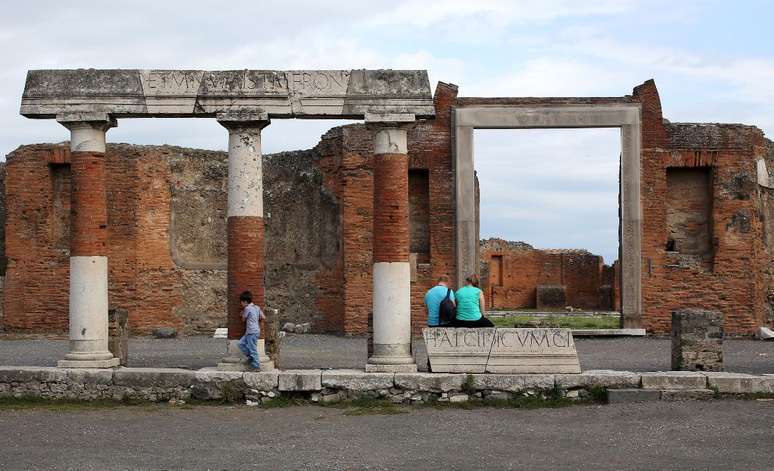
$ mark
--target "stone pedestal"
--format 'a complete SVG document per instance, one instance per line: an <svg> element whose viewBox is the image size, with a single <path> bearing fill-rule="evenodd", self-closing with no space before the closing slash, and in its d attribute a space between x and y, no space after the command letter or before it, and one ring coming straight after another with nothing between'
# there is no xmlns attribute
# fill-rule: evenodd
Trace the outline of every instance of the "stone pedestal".
<svg viewBox="0 0 774 471"><path fill-rule="evenodd" d="M249 364L245 363L247 359L238 347L239 340L229 340L227 344L227 349L226 356L217 366L219 370L228 371L251 371ZM257 348L259 355L260 367L260 371L267 371L274 370L274 363L266 353L265 348L265 343L264 339L258 339Z"/></svg>
<svg viewBox="0 0 774 471"><path fill-rule="evenodd" d="M71 368L106 368L118 366L120 361L108 350L108 267L105 150L105 132L116 123L103 113L96 115L79 114L58 116L57 120L71 131L70 141L72 186L71 197L70 281L69 292L69 328L70 348L64 359L58 362L58 367Z"/></svg>
<svg viewBox="0 0 774 471"><path fill-rule="evenodd" d="M121 366L127 366L128 362L128 338L129 334L128 325L128 311L124 309L110 309L108 312L108 326L109 350L119 361Z"/></svg>
<svg viewBox="0 0 774 471"><path fill-rule="evenodd" d="M408 181L407 127L395 123L383 123L370 126L375 130L374 157L373 311L373 353L367 361L366 372L404 372L417 371L411 350L411 306L410 295L411 269L409 259L409 216Z"/></svg>
<svg viewBox="0 0 774 471"><path fill-rule="evenodd" d="M719 312L697 309L685 309L672 312L672 349L671 370L708 371L723 371L723 315Z"/></svg>

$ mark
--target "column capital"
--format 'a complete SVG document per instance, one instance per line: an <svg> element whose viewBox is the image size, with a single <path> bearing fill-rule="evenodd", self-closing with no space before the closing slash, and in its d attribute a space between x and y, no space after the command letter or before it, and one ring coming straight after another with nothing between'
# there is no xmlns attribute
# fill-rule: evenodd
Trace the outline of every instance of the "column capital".
<svg viewBox="0 0 774 471"><path fill-rule="evenodd" d="M106 113L79 112L77 113L58 114L56 118L58 122L67 128L71 132L70 145L71 152L91 152L104 153L106 146L106 139L105 135L108 129L117 126L117 120Z"/></svg>
<svg viewBox="0 0 774 471"><path fill-rule="evenodd" d="M117 127L117 120L107 113L99 112L75 112L73 113L61 113L56 115L56 121L69 129L75 126L88 126L106 131L110 128Z"/></svg>
<svg viewBox="0 0 774 471"><path fill-rule="evenodd" d="M217 113L216 118L219 123L220 124L230 130L237 128L252 128L263 129L271 123L267 112L249 111L233 111L235 112Z"/></svg>
<svg viewBox="0 0 774 471"><path fill-rule="evenodd" d="M386 113L365 113L365 121L367 125L379 127L379 126L396 127L403 125L410 125L416 122L416 118L414 114Z"/></svg>

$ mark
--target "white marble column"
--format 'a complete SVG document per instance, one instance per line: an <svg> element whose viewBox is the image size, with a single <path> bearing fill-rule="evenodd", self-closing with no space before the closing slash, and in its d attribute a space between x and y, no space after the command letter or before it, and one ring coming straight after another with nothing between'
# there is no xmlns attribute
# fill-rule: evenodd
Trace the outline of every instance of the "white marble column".
<svg viewBox="0 0 774 471"><path fill-rule="evenodd" d="M119 366L119 360L108 350L108 275L106 185L105 164L105 134L110 127L115 126L115 121L104 115L57 116L58 121L71 131L70 143L72 184L71 205L70 279L69 290L69 330L70 348L64 359L58 362L58 367L71 368L107 368Z"/></svg>

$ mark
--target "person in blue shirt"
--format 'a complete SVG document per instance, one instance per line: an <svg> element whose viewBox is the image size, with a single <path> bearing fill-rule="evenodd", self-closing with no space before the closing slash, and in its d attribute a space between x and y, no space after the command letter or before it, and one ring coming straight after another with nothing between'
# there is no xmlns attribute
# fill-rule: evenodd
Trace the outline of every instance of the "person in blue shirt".
<svg viewBox="0 0 774 471"><path fill-rule="evenodd" d="M444 274L440 276L436 286L428 290L424 298L424 303L427 310L427 323L428 327L437 327L441 326L439 315L439 310L441 302L444 300L448 293L452 301L455 302L455 293L448 287L450 280L449 276Z"/></svg>
<svg viewBox="0 0 774 471"><path fill-rule="evenodd" d="M243 309L241 314L242 318L245 322L245 332L238 344L239 348L247 358L247 362L252 369L260 370L259 354L257 351L257 344L260 333L260 320L265 320L265 316L259 307L252 303L252 295L250 291L245 291L240 294L240 303Z"/></svg>

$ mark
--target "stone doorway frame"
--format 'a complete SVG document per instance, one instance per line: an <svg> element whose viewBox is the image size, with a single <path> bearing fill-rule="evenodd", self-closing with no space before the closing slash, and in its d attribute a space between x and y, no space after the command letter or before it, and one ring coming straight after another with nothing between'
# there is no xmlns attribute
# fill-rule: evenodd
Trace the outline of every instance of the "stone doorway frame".
<svg viewBox="0 0 774 471"><path fill-rule="evenodd" d="M637 103L616 103L612 104L522 105L470 105L455 107L453 115L454 122L453 149L455 175L456 221L456 255L458 283L471 273L479 273L478 248L478 234L476 217L474 163L474 129L509 129L620 128L621 132L619 225L620 229L619 245L621 269L621 308L622 328L640 328L642 315L641 274L641 263L642 211L640 199L641 157L641 106Z"/></svg>

